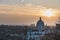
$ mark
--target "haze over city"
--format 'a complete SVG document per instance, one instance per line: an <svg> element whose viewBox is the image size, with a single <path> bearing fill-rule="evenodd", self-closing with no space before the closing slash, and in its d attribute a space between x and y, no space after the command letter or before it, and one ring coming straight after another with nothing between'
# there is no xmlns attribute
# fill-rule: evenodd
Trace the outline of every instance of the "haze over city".
<svg viewBox="0 0 60 40"><path fill-rule="evenodd" d="M56 18L60 17L60 0L0 0L0 24L4 24L15 25L23 25L36 24L37 20L39 20L40 17L42 17L42 18L45 23L46 24L50 25L54 25L58 19Z"/></svg>

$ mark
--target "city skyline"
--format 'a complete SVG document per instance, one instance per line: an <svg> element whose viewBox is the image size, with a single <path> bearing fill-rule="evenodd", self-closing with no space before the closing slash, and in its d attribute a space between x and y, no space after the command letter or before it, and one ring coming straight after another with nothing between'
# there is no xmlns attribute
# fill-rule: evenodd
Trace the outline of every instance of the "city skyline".
<svg viewBox="0 0 60 40"><path fill-rule="evenodd" d="M59 2L60 4L60 0L0 0L0 24L4 24L17 25L23 25L36 24L36 23L39 19L39 17L43 17L42 18L45 23L46 24L50 25L54 25L56 22L58 17L60 17L60 10L59 6L60 8Z"/></svg>

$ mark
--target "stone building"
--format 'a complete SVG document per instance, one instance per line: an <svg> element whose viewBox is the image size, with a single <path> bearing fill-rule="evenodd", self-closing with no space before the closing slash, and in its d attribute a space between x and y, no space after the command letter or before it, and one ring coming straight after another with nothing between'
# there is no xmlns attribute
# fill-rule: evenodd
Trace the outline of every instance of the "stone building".
<svg viewBox="0 0 60 40"><path fill-rule="evenodd" d="M37 22L36 27L36 29L32 30L34 29L29 29L27 33L27 40L39 40L43 37L45 33L44 28L44 23L41 18L40 16L40 18Z"/></svg>

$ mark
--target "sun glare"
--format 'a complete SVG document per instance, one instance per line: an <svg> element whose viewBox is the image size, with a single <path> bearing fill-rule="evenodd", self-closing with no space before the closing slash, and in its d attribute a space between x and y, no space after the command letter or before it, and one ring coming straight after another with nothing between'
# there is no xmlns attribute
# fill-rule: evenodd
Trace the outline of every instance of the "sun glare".
<svg viewBox="0 0 60 40"><path fill-rule="evenodd" d="M44 13L45 16L50 17L54 15L54 14L53 10L49 9L47 9Z"/></svg>

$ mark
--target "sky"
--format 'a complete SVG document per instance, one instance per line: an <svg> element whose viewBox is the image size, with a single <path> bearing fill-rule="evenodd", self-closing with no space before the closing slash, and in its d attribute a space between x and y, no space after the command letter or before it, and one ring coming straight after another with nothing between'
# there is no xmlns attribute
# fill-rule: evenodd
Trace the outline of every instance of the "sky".
<svg viewBox="0 0 60 40"><path fill-rule="evenodd" d="M55 25L56 22L58 17L60 17L59 14L60 16L60 7L59 3L60 5L60 0L0 0L0 24L4 24L13 25L25 25L36 24L39 19L39 17L42 17L42 19L45 23L46 24L51 25ZM54 15L49 17L44 14L45 12L46 14L46 10L50 10L50 9L53 11L52 15ZM50 13L51 13L51 12L50 11Z"/></svg>

